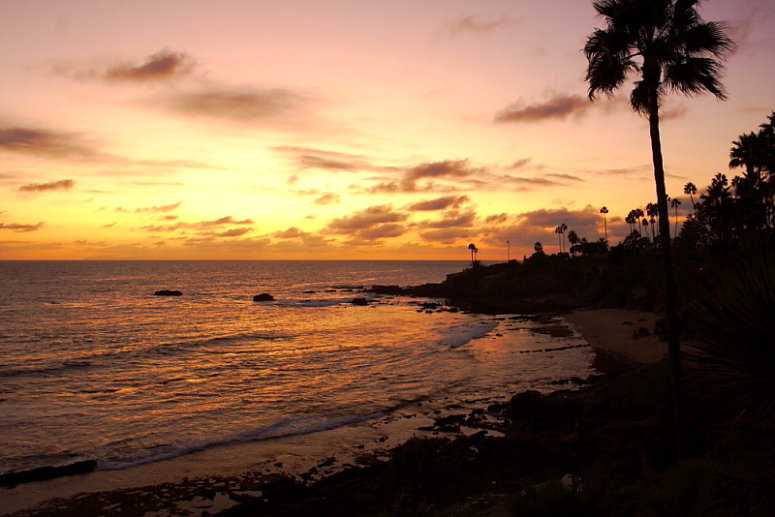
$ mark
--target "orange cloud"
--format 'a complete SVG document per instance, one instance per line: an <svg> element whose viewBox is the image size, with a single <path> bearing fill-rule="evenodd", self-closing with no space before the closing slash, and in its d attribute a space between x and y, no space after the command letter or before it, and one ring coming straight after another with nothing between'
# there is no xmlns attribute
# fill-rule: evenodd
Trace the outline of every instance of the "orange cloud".
<svg viewBox="0 0 775 517"><path fill-rule="evenodd" d="M495 115L495 122L504 123L533 122L550 119L564 119L571 115L580 115L586 112L593 104L586 97L579 95L566 95L560 94L545 102L525 106L523 103L515 103L502 110Z"/></svg>
<svg viewBox="0 0 775 517"><path fill-rule="evenodd" d="M464 178L483 170L482 168L472 168L466 158L461 160L447 160L421 164L410 169L403 175L400 184L400 189L405 192L413 192L417 190L417 182L423 179L447 177ZM426 190L430 187L426 184Z"/></svg>
<svg viewBox="0 0 775 517"><path fill-rule="evenodd" d="M77 183L71 179L66 179L47 183L37 184L34 183L22 186L19 189L20 192L34 192L57 191L64 191L69 190Z"/></svg>
<svg viewBox="0 0 775 517"><path fill-rule="evenodd" d="M0 230L7 230L25 233L35 231L41 228L44 224L42 221L34 225L26 224L18 224L12 223L10 224L0 223Z"/></svg>
<svg viewBox="0 0 775 517"><path fill-rule="evenodd" d="M431 211L442 210L450 208L458 208L463 204L469 201L469 196L444 196L437 198L419 202L408 205L407 209L414 211Z"/></svg>

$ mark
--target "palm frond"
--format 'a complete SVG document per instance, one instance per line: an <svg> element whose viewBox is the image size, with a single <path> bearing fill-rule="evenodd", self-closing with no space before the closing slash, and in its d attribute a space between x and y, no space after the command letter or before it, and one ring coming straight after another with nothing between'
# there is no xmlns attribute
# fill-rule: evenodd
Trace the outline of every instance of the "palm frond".
<svg viewBox="0 0 775 517"><path fill-rule="evenodd" d="M685 57L684 58L665 67L665 73L664 77L665 83L669 88L688 95L698 95L705 92L711 93L721 100L726 99L726 92L720 80L721 65L713 59L702 57Z"/></svg>

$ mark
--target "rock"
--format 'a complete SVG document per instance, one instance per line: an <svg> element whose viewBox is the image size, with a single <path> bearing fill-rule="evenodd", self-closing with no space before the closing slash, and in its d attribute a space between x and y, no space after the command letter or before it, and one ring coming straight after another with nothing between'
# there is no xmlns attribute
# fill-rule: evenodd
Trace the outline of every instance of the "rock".
<svg viewBox="0 0 775 517"><path fill-rule="evenodd" d="M267 293L262 293L257 295L256 294L253 298L254 303L255 302L274 301L274 297L271 295Z"/></svg>
<svg viewBox="0 0 775 517"><path fill-rule="evenodd" d="M513 396L510 401L510 409L513 416L517 418L521 416L528 416L533 414L539 407L542 396L540 392L533 390L527 390L527 391L519 393Z"/></svg>
<svg viewBox="0 0 775 517"><path fill-rule="evenodd" d="M355 298L350 302L354 305L363 306L368 305L368 301L366 298L358 297L359 298Z"/></svg>
<svg viewBox="0 0 775 517"><path fill-rule="evenodd" d="M182 296L183 292L176 290L159 290L154 292L155 297L156 296Z"/></svg>
<svg viewBox="0 0 775 517"><path fill-rule="evenodd" d="M42 467L20 472L12 472L0 475L0 486L7 486L36 481L40 481L54 479L59 477L85 474L93 471L97 467L97 462L93 460L86 460L59 467Z"/></svg>

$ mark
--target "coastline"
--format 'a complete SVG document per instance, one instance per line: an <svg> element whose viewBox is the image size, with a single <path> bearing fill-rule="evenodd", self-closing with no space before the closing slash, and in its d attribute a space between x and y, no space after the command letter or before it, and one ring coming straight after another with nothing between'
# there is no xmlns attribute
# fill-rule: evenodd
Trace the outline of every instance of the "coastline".
<svg viewBox="0 0 775 517"><path fill-rule="evenodd" d="M10 496L13 492L21 500L38 504L61 493L57 515L68 515L69 502L100 494L93 502L94 515L107 515L123 513L122 504L129 498L147 499L150 509L155 502L176 501L174 509L200 514L203 510L214 514L235 506L235 495L243 498L243 503L255 503L267 495L266 485L292 485L302 479L308 485L325 478L333 478L357 465L362 467L386 462L397 447L411 438L441 436L454 438L456 434L417 430L422 427L432 430L435 416L419 405L366 425L345 426L325 432L325 439L321 441L321 435L288 436L275 441L236 445L203 451L172 460L137 467L123 471L100 471L85 477L62 478L50 481L3 489ZM561 315L562 319L588 343L596 355L595 367L601 374L616 374L633 369L638 364L658 362L667 348L652 332L658 315L647 312L612 309L584 309ZM13 515L51 515L51 507L41 511L29 504L13 505ZM342 455L330 456L331 447L343 448L349 442L352 454L348 457ZM641 327L649 328L649 335L633 339L633 331ZM202 470L201 464L221 464L218 473ZM77 497L72 489L74 484L87 495ZM497 436L496 426L491 426L490 436ZM248 457L261 458L256 461L244 461ZM82 513L85 506L81 505L79 511L71 514Z"/></svg>

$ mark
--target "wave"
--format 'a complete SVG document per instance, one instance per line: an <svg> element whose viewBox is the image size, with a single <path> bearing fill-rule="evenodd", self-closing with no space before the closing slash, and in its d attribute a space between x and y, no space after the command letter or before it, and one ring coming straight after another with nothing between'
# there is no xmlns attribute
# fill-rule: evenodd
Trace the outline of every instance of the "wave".
<svg viewBox="0 0 775 517"><path fill-rule="evenodd" d="M129 456L121 458L97 459L97 470L119 470L133 467L144 464L170 459L222 445L272 439L289 436L309 434L328 430L374 418L380 414L368 414L353 416L328 417L309 415L287 418L268 426L250 430L229 436L192 443L185 445L163 445L156 447L152 450L145 449L134 456Z"/></svg>
<svg viewBox="0 0 775 517"><path fill-rule="evenodd" d="M498 321L479 321L455 327L451 327L443 332L438 344L446 345L451 349L455 349L463 346L471 341L482 337L493 330L498 326Z"/></svg>

